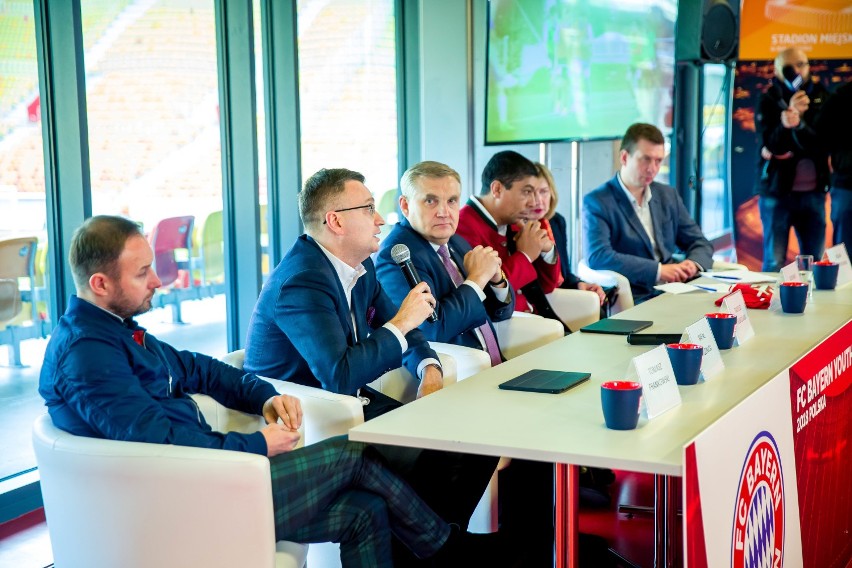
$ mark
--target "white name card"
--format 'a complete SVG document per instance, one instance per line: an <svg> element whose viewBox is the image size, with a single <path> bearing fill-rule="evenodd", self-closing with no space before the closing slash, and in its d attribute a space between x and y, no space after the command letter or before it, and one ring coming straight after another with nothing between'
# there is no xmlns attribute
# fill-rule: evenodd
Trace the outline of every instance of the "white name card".
<svg viewBox="0 0 852 568"><path fill-rule="evenodd" d="M850 265L850 261L847 250L843 242L826 250L825 253L826 258L832 262L839 264L837 287L844 285L852 281L852 265Z"/></svg>
<svg viewBox="0 0 852 568"><path fill-rule="evenodd" d="M701 366L701 375L704 381L709 380L723 371L725 367L719 350L713 334L707 319L702 317L701 319L686 328L685 333L687 338L686 342L700 345L704 348Z"/></svg>
<svg viewBox="0 0 852 568"><path fill-rule="evenodd" d="M801 280L800 273L798 267L798 263L794 261L786 266L782 267L780 271L782 278L782 282L800 282Z"/></svg>
<svg viewBox="0 0 852 568"><path fill-rule="evenodd" d="M781 311L780 292L781 287L779 282L779 285L774 287L771 291L772 293L768 310L771 311Z"/></svg>
<svg viewBox="0 0 852 568"><path fill-rule="evenodd" d="M735 329L735 337L737 345L741 345L755 335L754 330L749 320L747 310L741 290L737 290L736 292L729 295L724 299L724 307L728 312L737 315L737 321Z"/></svg>
<svg viewBox="0 0 852 568"><path fill-rule="evenodd" d="M642 396L648 419L652 419L681 404L681 399L674 373L665 345L661 345L649 351L632 359L627 373L627 377L637 379L642 385Z"/></svg>

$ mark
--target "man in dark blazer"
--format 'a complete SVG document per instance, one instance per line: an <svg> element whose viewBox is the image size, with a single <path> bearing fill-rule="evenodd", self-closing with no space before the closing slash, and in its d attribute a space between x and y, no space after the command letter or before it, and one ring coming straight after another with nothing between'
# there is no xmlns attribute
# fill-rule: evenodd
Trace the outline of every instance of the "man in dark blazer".
<svg viewBox="0 0 852 568"><path fill-rule="evenodd" d="M425 322L419 327L428 340L455 344L484 350L490 355L493 365L499 364L502 359L491 322L509 319L514 309L513 292L502 272L500 256L490 247L477 246L473 248L463 239L455 234L458 223L461 195L460 175L454 170L442 163L427 161L416 164L405 172L401 180L400 208L405 218L394 227L381 245L376 265L378 279L394 302L400 302L409 294L409 287L402 272L390 254L394 246L400 243L408 247L413 265L438 301L436 322Z"/></svg>
<svg viewBox="0 0 852 568"><path fill-rule="evenodd" d="M434 299L424 284L405 296L399 309L386 295L377 280L370 254L378 249L378 233L383 221L376 211L373 197L354 171L322 170L306 182L300 201L306 233L299 237L264 285L252 315L247 338L245 369L250 372L320 388L342 394L372 397L375 393L365 385L404 363L413 376L421 379L419 396L442 388L442 378L437 356L417 327L432 311ZM341 191L322 197L323 189L341 186ZM364 416L371 416L367 405Z"/></svg>
<svg viewBox="0 0 852 568"><path fill-rule="evenodd" d="M425 282L417 285L404 297L399 308L389 299L376 278L370 255L378 250L380 227L384 224L362 174L344 169L322 170L310 177L299 195L299 210L306 234L299 237L264 285L250 321L244 370L359 397L364 401L365 420L398 408L402 404L366 386L385 372L404 364L419 381L418 398L444 387L438 358L417 327L433 312L436 303ZM450 522L465 527L495 469L497 458L384 446L378 449L437 513Z"/></svg>
<svg viewBox="0 0 852 568"><path fill-rule="evenodd" d="M610 180L584 197L583 207L585 256L589 267L599 270L610 270L623 274L631 283L631 288L636 302L654 296L654 285L665 282L683 282L693 278L699 271L711 269L713 248L689 214L674 188L653 181L665 156L664 137L654 125L638 123L629 127L621 143L620 157L621 167L619 172ZM673 255L679 252L685 255L685 259L679 262Z"/></svg>
<svg viewBox="0 0 852 568"><path fill-rule="evenodd" d="M427 161L414 165L402 175L400 207L405 219L396 225L381 245L377 265L378 278L393 299L404 297L409 288L391 255L391 248L398 243L408 245L412 261L421 279L427 283L438 301L438 322L421 324L421 329L428 338L486 350L492 357L492 365L500 364L501 358L491 322L509 319L514 311L513 291L501 268L500 254L490 246L473 246L455 233L458 226L461 196L460 175L450 167L440 163ZM510 465L499 472L500 531L513 540L525 543L523 566L545 566L552 563L553 539L553 469L551 464L514 459ZM517 261L526 265L530 269L530 262L525 258ZM522 195L517 201L527 203Z"/></svg>
<svg viewBox="0 0 852 568"><path fill-rule="evenodd" d="M276 539L300 542L340 542L342 563L347 566L391 566L391 533L420 557L428 558L432 565L469 566L481 561L495 545L452 529L422 502L405 483L389 470L373 448L337 437L297 450L303 413L298 398L278 394L268 382L199 353L178 350L146 332L132 318L151 309L151 299L161 283L152 266L154 253L136 223L119 216L90 217L76 230L71 241L69 259L78 295L71 296L66 314L60 318L47 345L38 387L54 425L75 435L133 442L158 443L253 453L269 457ZM230 408L263 416L268 425L252 434L213 432L190 397L194 393L208 394Z"/></svg>

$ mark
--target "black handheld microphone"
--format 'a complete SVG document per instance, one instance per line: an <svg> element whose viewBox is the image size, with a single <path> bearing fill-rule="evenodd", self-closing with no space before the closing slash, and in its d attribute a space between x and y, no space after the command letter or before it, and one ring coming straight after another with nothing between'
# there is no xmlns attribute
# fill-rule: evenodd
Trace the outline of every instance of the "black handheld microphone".
<svg viewBox="0 0 852 568"><path fill-rule="evenodd" d="M419 276L413 264L410 259L410 250L405 244L397 244L392 247L391 252L391 257L398 265L402 271L405 278L410 288L413 288L422 281ZM438 321L437 313L434 311L427 317L427 321L433 323Z"/></svg>

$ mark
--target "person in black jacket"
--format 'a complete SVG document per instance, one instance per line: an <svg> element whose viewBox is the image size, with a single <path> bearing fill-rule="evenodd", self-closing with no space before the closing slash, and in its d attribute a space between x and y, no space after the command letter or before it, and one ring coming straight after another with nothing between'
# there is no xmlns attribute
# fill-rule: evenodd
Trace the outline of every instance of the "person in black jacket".
<svg viewBox="0 0 852 568"><path fill-rule="evenodd" d="M833 226L833 244L846 243L848 249L852 244L852 135L852 83L847 83L830 96L817 119L816 129L821 142L830 154L831 176L831 219Z"/></svg>
<svg viewBox="0 0 852 568"><path fill-rule="evenodd" d="M606 293L600 285L583 281L571 271L567 237L567 226L565 218L556 211L558 195L552 174L546 166L536 162L535 166L538 172L536 190L539 196L540 207L530 212L530 219L540 221L542 225L556 245L561 262L561 272L563 279L559 288L585 290L595 292L600 298L602 305L606 299Z"/></svg>
<svg viewBox="0 0 852 568"><path fill-rule="evenodd" d="M785 264L790 226L795 229L801 254L809 254L819 259L823 254L825 237L825 192L829 174L826 154L819 143L814 124L827 94L825 88L810 77L808 57L798 48L789 48L779 53L775 60L775 75L766 91L760 96L756 117L756 128L759 139L759 172L756 187L763 230L763 271L776 272Z"/></svg>

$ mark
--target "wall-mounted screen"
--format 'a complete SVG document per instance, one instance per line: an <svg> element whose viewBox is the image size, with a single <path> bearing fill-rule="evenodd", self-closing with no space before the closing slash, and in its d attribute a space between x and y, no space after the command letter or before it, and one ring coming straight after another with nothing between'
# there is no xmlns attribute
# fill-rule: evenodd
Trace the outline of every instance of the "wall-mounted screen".
<svg viewBox="0 0 852 568"><path fill-rule="evenodd" d="M490 0L487 57L485 144L619 138L631 123L639 121L653 123L665 131L671 130L677 0Z"/></svg>

